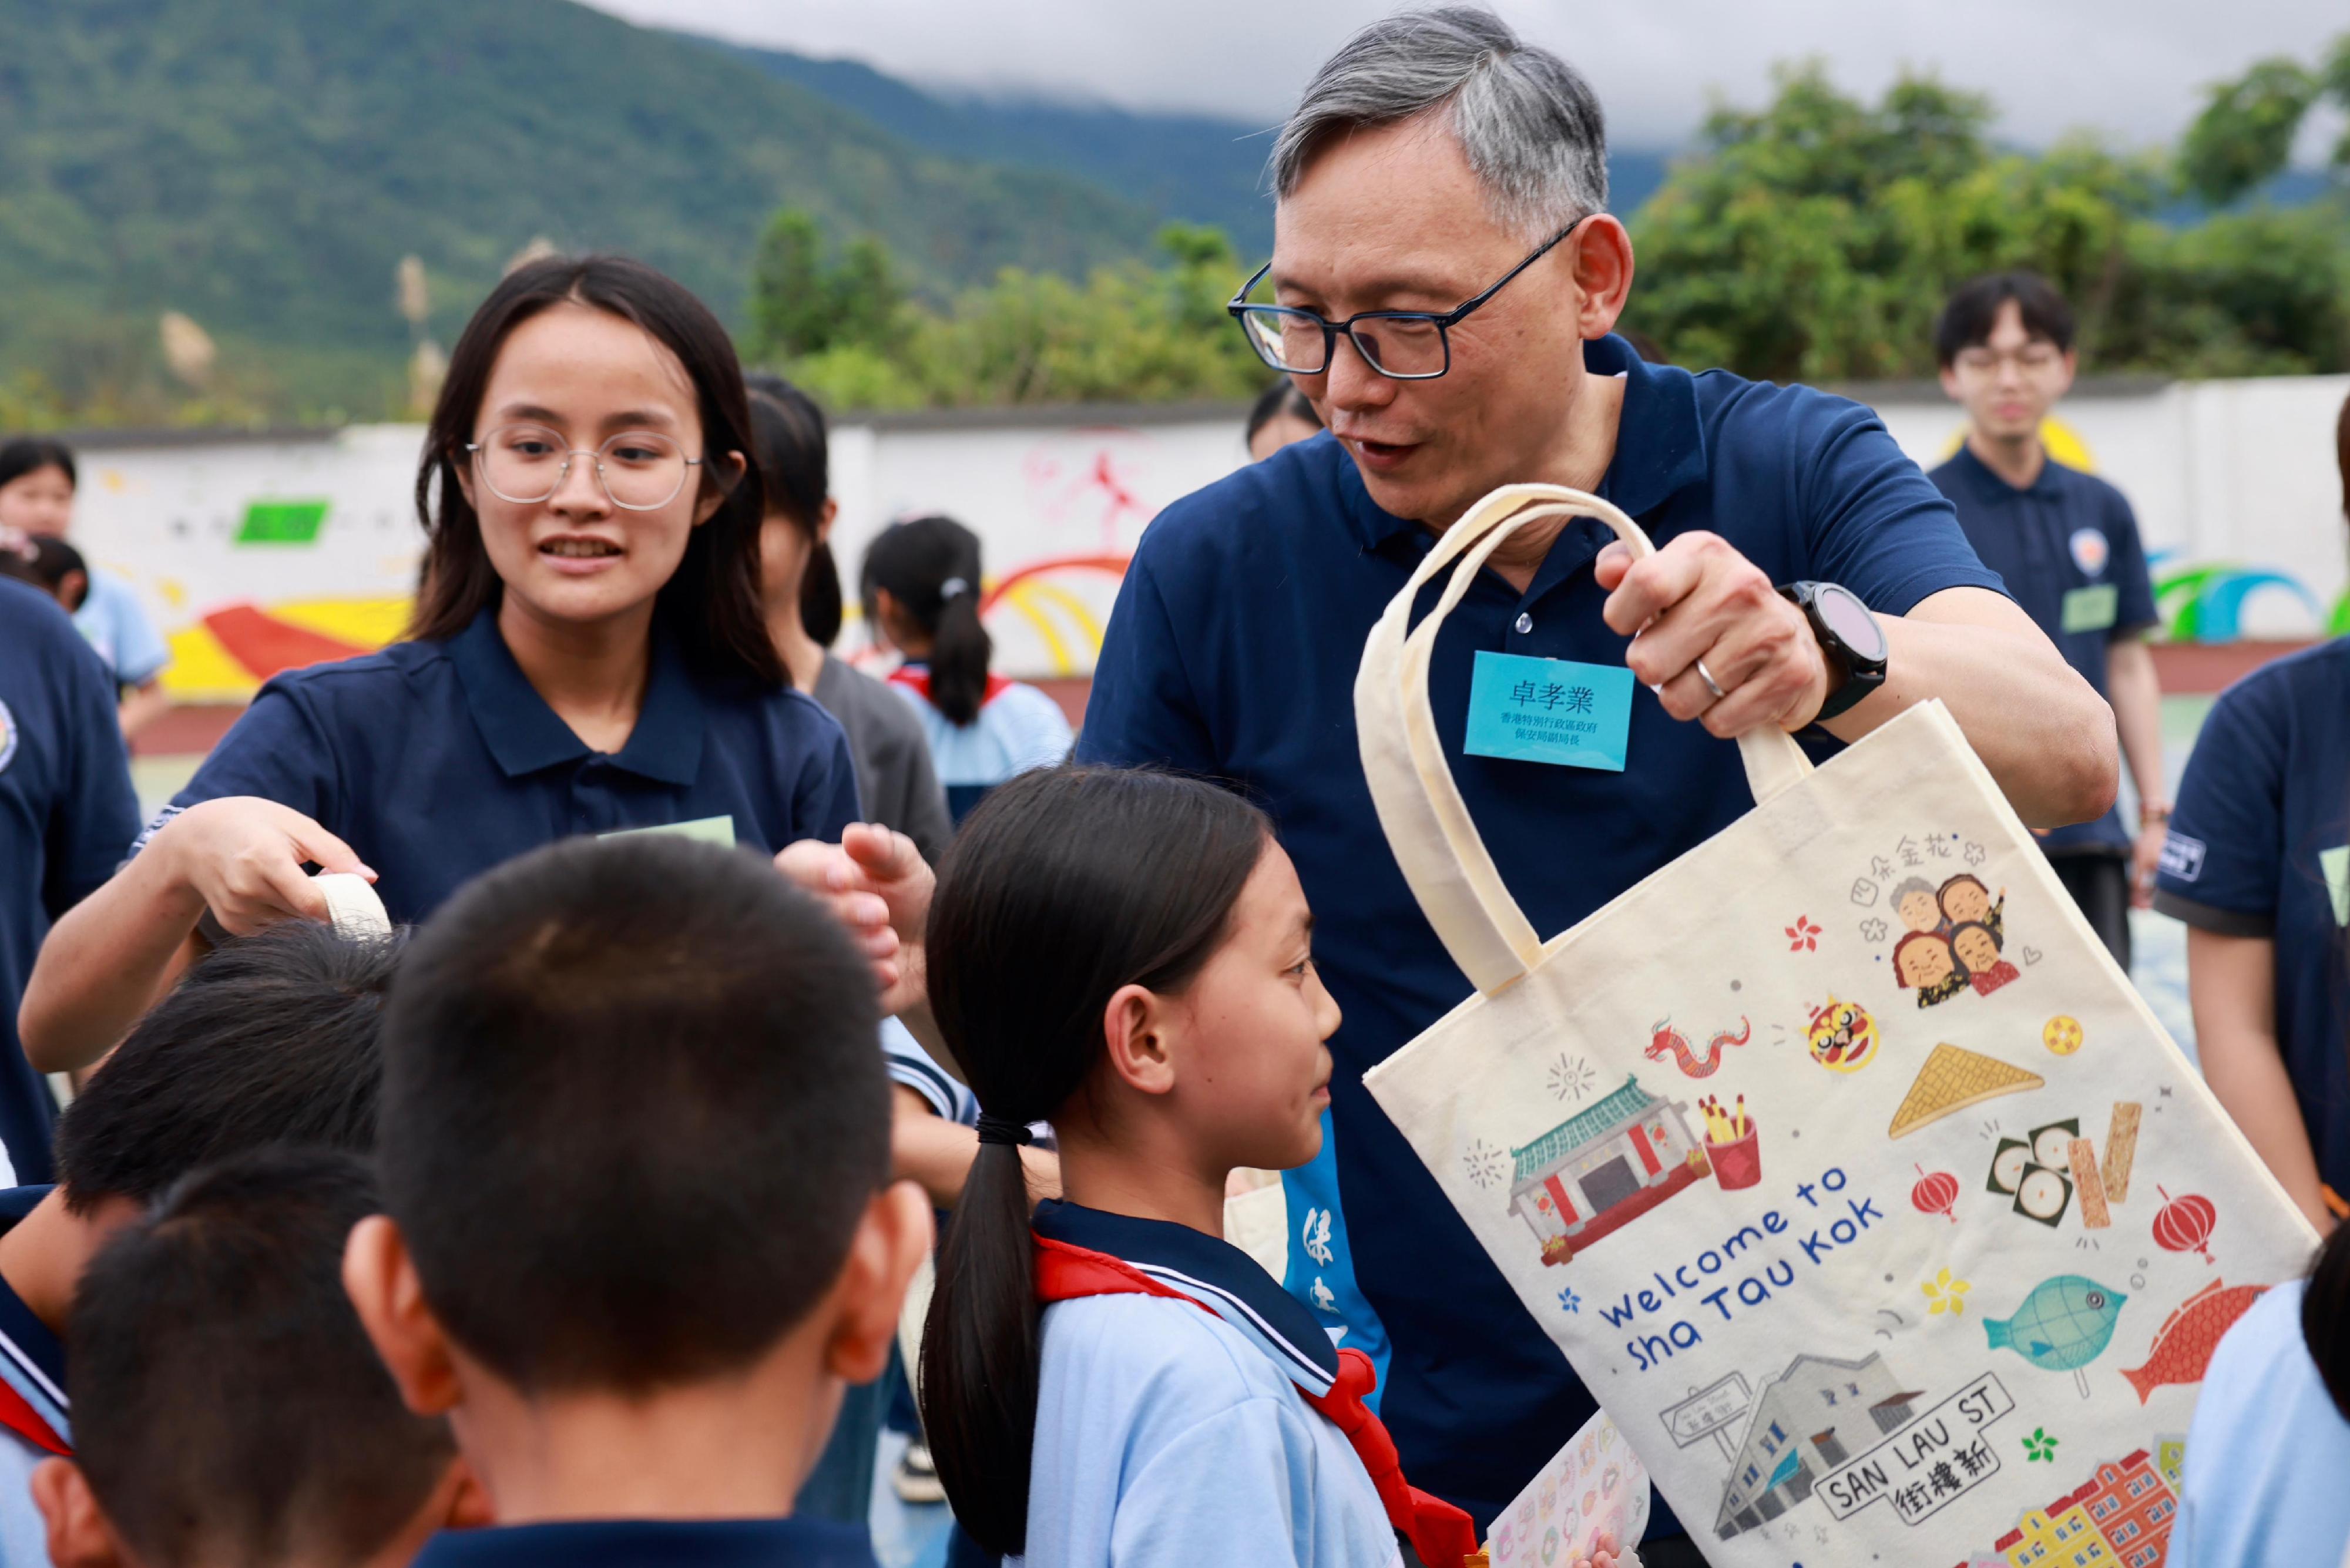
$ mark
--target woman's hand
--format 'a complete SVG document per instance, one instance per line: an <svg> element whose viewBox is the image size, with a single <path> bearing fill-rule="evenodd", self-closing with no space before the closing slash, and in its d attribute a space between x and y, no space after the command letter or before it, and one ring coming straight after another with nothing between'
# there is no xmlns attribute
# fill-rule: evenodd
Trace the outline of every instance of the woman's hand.
<svg viewBox="0 0 2350 1568"><path fill-rule="evenodd" d="M1618 1568L1619 1561L1618 1550L1610 1535L1603 1533L1595 1541L1592 1557L1576 1559L1572 1568Z"/></svg>
<svg viewBox="0 0 2350 1568"><path fill-rule="evenodd" d="M837 846L806 839L787 846L775 857L779 872L823 902L855 939L874 967L885 1012L896 1014L920 1005L926 996L921 946L935 877L910 837L878 825L851 824Z"/></svg>
<svg viewBox="0 0 2350 1568"><path fill-rule="evenodd" d="M343 841L301 813L258 796L230 796L200 803L179 814L156 833L141 855L160 856L174 887L183 888L211 912L231 934L244 935L288 919L330 919L327 903L304 867L314 862L328 871L355 873L372 882L377 877Z"/></svg>

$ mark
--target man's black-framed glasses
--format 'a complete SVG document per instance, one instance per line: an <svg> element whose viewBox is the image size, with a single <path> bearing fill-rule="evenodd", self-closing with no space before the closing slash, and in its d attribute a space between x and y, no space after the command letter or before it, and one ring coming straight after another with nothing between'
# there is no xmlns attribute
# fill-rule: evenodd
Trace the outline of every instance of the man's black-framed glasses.
<svg viewBox="0 0 2350 1568"><path fill-rule="evenodd" d="M1488 288L1448 312L1370 311L1335 323L1309 311L1274 305L1247 303L1247 296L1270 273L1270 261L1249 278L1227 306L1254 351L1271 369L1291 374L1317 375L1327 369L1338 334L1348 337L1371 369L1392 379L1411 380L1440 379L1450 369L1449 330L1487 303L1509 283L1568 237L1591 214L1586 214L1543 244Z"/></svg>

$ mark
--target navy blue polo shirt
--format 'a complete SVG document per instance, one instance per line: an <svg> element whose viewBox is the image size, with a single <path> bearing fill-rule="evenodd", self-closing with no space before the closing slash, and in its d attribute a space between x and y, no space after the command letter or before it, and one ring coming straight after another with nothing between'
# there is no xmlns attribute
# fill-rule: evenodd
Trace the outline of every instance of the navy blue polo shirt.
<svg viewBox="0 0 2350 1568"><path fill-rule="evenodd" d="M118 719L113 680L105 665L54 600L21 582L0 578L0 1134L16 1182L44 1182L52 1177L50 1141L57 1108L46 1083L25 1058L17 1035L17 1010L42 943L54 919L111 877L138 830L138 808Z"/></svg>
<svg viewBox="0 0 2350 1568"><path fill-rule="evenodd" d="M2275 1035L2324 1180L2338 1193L2350 1195L2350 990L2345 984L2345 925L2350 925L2350 639L2343 638L2272 662L2228 688L2212 705L2188 761L2158 873L2155 908L2196 927L2225 935L2271 939L2273 944Z"/></svg>
<svg viewBox="0 0 2350 1568"><path fill-rule="evenodd" d="M876 1568L868 1533L862 1526L796 1518L767 1520L618 1521L567 1521L440 1532L412 1561L411 1568Z"/></svg>
<svg viewBox="0 0 2350 1568"><path fill-rule="evenodd" d="M1326 1161L1335 1163L1334 1194L1290 1193L1290 1277L1333 1330L1382 1359L1380 1410L1414 1481L1489 1521L1593 1410L1592 1399L1495 1270L1400 1135L1362 1089L1361 1074L1430 1026L1471 991L1413 900L1381 833L1360 767L1352 691L1365 637L1433 541L1425 530L1375 505L1345 450L1327 435L1286 449L1166 508L1145 532L1109 622L1077 753L1082 762L1167 765L1227 780L1271 811L1316 915L1316 962L1346 1020L1336 1035ZM1815 391L1647 365L1613 336L1585 346L1592 369L1627 377L1616 454L1599 493L1636 516L1660 543L1697 528L1717 531L1776 580L1841 582L1877 610L1898 615L1942 589L2000 585L1974 556L1945 501L1865 407ZM1636 688L1623 773L1463 755L1472 655L1483 649L1620 666L1628 642L1606 628L1590 563L1610 534L1587 518L1568 524L1523 595L1489 569L1481 573L1437 637L1430 679L1439 735L1462 793L1517 899L1538 932L1558 932L1752 808L1737 746L1667 715L1655 695ZM1367 1313L1343 1310L1357 1286Z"/></svg>
<svg viewBox="0 0 2350 1568"><path fill-rule="evenodd" d="M451 640L397 642L374 654L273 677L156 824L198 802L228 795L261 795L307 815L344 840L380 877L376 888L394 923L421 920L472 877L546 843L577 835L723 819L734 842L773 853L800 837L835 838L858 815L853 765L839 725L806 694L695 671L673 638L656 627L649 683L637 725L619 753L594 752L536 693L507 649L490 607Z"/></svg>
<svg viewBox="0 0 2350 1568"><path fill-rule="evenodd" d="M2148 568L2132 508L2116 487L2093 475L2046 460L2033 485L2020 489L2009 483L1964 446L1929 477L1953 504L1961 527L1982 562L1999 574L2011 596L2054 643L2069 665L2108 701L2108 647L2116 640L2135 637L2158 620ZM2039 840L2044 852L2129 855L2135 842L2116 806L2098 820L2056 828Z"/></svg>

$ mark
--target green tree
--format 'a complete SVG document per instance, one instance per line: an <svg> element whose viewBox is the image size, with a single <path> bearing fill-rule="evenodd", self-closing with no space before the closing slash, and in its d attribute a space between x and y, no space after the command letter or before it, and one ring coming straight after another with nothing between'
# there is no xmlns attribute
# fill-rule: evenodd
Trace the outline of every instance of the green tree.
<svg viewBox="0 0 2350 1568"><path fill-rule="evenodd" d="M2322 98L2330 97L2343 109L2350 110L2350 32L2334 40L2326 62L2313 69L2290 57L2273 57L2255 63L2241 78L2213 87L2207 105L2183 138L2179 156L2180 171L2189 188L2212 206L2224 206L2282 171L2307 113ZM2350 130L2346 130L2331 155L2336 175L2350 178Z"/></svg>

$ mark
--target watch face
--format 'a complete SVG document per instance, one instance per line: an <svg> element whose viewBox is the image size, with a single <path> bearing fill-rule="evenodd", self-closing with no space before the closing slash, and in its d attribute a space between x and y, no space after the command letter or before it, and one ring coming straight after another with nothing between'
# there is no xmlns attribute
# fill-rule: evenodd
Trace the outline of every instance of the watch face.
<svg viewBox="0 0 2350 1568"><path fill-rule="evenodd" d="M1857 597L1838 585L1821 584L1814 597L1813 604L1824 625L1861 661L1872 664L1885 660L1887 649L1880 628Z"/></svg>

